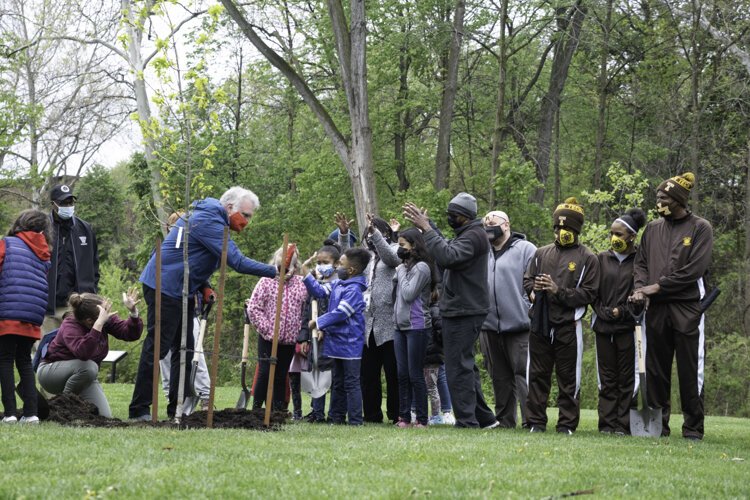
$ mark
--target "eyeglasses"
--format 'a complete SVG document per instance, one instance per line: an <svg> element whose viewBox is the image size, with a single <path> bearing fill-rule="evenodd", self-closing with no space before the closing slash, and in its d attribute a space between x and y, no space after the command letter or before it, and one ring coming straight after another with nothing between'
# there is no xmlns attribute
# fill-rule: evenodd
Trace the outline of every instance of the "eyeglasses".
<svg viewBox="0 0 750 500"><path fill-rule="evenodd" d="M253 215L252 213L240 212L243 217L247 220L249 220Z"/></svg>

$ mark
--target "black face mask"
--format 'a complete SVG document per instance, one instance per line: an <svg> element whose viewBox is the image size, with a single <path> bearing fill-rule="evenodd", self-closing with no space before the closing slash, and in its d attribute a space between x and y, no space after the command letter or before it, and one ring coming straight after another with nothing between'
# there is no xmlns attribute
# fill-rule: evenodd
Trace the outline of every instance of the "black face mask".
<svg viewBox="0 0 750 500"><path fill-rule="evenodd" d="M342 267L340 267L335 270L340 280L345 280L349 278L349 274L347 269Z"/></svg>
<svg viewBox="0 0 750 500"><path fill-rule="evenodd" d="M458 215L452 213L448 213L447 215L447 219L448 223L451 228L456 229L460 228L462 225L462 223L458 221Z"/></svg>
<svg viewBox="0 0 750 500"><path fill-rule="evenodd" d="M397 257L403 261L407 260L411 255L411 251L405 248L401 247L400 246L397 250Z"/></svg>
<svg viewBox="0 0 750 500"><path fill-rule="evenodd" d="M500 226L491 226L484 228L487 234L490 241L495 241L499 239L504 235L504 229Z"/></svg>

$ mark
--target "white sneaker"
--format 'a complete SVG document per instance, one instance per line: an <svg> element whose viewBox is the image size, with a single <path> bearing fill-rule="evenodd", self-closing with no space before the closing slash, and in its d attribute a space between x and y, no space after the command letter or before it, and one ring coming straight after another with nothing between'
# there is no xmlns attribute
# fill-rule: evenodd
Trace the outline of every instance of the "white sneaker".
<svg viewBox="0 0 750 500"><path fill-rule="evenodd" d="M4 424L16 424L18 421L16 416L10 416L2 418L2 422Z"/></svg>
<svg viewBox="0 0 750 500"><path fill-rule="evenodd" d="M455 425L456 421L454 415L450 412L445 412L443 415L443 423L447 425Z"/></svg>
<svg viewBox="0 0 750 500"><path fill-rule="evenodd" d="M438 414L433 416L428 420L428 424L431 425L441 425L446 424L442 415Z"/></svg>
<svg viewBox="0 0 750 500"><path fill-rule="evenodd" d="M21 424L32 424L37 425L41 422L37 416L32 416L30 417L22 417L19 422Z"/></svg>

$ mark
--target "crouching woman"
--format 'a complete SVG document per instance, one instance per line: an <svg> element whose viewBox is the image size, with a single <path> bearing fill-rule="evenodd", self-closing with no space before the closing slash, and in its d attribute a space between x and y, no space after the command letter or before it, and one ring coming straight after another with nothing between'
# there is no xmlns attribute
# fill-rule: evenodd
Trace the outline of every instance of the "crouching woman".
<svg viewBox="0 0 750 500"><path fill-rule="evenodd" d="M101 362L109 352L108 335L126 341L134 341L140 338L143 328L136 305L139 301L134 288L123 296L123 303L130 312L128 319L124 320L111 311L111 303L106 299L92 293L72 294L68 300L72 313L67 314L37 371L37 377L40 385L51 394L75 394L96 406L101 416L112 418L112 413L105 395L97 377Z"/></svg>

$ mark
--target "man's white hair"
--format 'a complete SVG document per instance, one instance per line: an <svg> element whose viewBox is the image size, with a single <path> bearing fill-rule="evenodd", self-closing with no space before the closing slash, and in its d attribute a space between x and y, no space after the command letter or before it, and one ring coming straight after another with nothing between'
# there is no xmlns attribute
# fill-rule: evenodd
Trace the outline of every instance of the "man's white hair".
<svg viewBox="0 0 750 500"><path fill-rule="evenodd" d="M254 210L260 207L260 203L256 194L249 190L238 186L235 186L228 189L221 197L219 201L225 207L230 204L234 207L235 211L239 211L239 206L243 200L248 200L253 206Z"/></svg>

